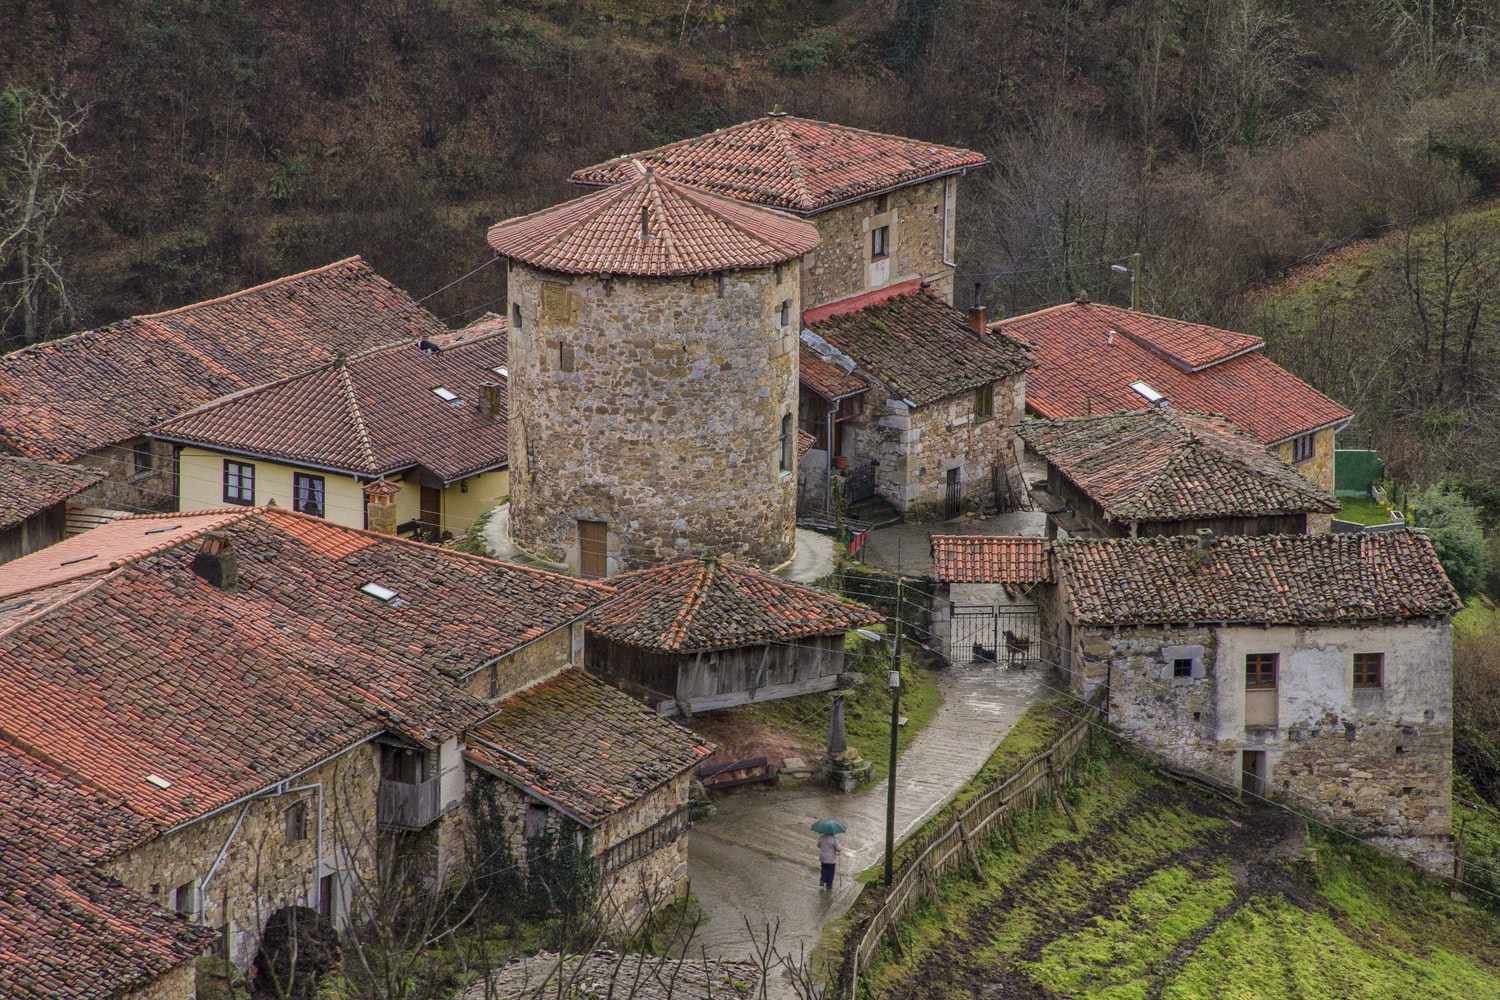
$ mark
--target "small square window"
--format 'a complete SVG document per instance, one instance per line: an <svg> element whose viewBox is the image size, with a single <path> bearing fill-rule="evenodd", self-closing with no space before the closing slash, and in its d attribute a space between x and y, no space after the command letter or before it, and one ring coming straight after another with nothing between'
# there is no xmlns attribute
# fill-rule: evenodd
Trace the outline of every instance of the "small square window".
<svg viewBox="0 0 1500 1000"><path fill-rule="evenodd" d="M526 840L530 840L542 836L546 831L548 812L548 806L528 803L526 809L523 834Z"/></svg>
<svg viewBox="0 0 1500 1000"><path fill-rule="evenodd" d="M149 442L141 442L133 445L133 471L135 475L142 475L154 471L154 456Z"/></svg>
<svg viewBox="0 0 1500 1000"><path fill-rule="evenodd" d="M287 843L299 842L307 839L307 803L304 799L293 804L285 810L285 839Z"/></svg>
<svg viewBox="0 0 1500 1000"><path fill-rule="evenodd" d="M1278 653L1253 653L1245 656L1246 677L1246 690L1276 689L1277 684L1277 667Z"/></svg>
<svg viewBox="0 0 1500 1000"><path fill-rule="evenodd" d="M518 330L523 328L523 324L522 313L519 304L513 302L511 306L511 326Z"/></svg>
<svg viewBox="0 0 1500 1000"><path fill-rule="evenodd" d="M299 512L319 517L324 517L326 512L325 499L325 477L303 473L294 473L294 509Z"/></svg>
<svg viewBox="0 0 1500 1000"><path fill-rule="evenodd" d="M172 907L176 912L191 917L195 915L197 911L198 881L195 879L178 886L173 892L172 901Z"/></svg>
<svg viewBox="0 0 1500 1000"><path fill-rule="evenodd" d="M1293 439L1293 463L1299 463L1311 460L1315 454L1314 434L1306 434Z"/></svg>
<svg viewBox="0 0 1500 1000"><path fill-rule="evenodd" d="M872 260L885 259L889 254L889 226L882 226L872 230L871 253Z"/></svg>
<svg viewBox="0 0 1500 1000"><path fill-rule="evenodd" d="M253 505L255 501L255 465L226 459L223 464L223 501L228 504L245 505Z"/></svg>
<svg viewBox="0 0 1500 1000"><path fill-rule="evenodd" d="M1354 653L1353 658L1353 687L1358 688L1381 688L1383 684L1383 653Z"/></svg>
<svg viewBox="0 0 1500 1000"><path fill-rule="evenodd" d="M1175 658L1173 661L1173 678L1191 678L1193 675L1193 660L1190 658Z"/></svg>
<svg viewBox="0 0 1500 1000"><path fill-rule="evenodd" d="M791 324L791 300L785 300L781 303L780 310L780 325L785 328Z"/></svg>
<svg viewBox="0 0 1500 1000"><path fill-rule="evenodd" d="M882 214L889 211L889 205L890 197L888 193L879 195L875 199L874 210L875 214Z"/></svg>
<svg viewBox="0 0 1500 1000"><path fill-rule="evenodd" d="M986 421L992 419L994 415L994 387L992 383L976 387L974 393L974 414L977 421Z"/></svg>

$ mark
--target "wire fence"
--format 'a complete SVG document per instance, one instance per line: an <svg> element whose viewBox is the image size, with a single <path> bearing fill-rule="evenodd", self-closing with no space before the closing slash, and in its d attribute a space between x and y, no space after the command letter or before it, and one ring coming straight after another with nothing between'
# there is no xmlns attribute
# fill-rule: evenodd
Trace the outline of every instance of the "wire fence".
<svg viewBox="0 0 1500 1000"><path fill-rule="evenodd" d="M1012 774L987 786L955 815L947 827L934 834L924 848L901 867L888 891L872 912L856 920L846 937L836 981L836 996L855 1000L862 970L866 970L887 934L898 928L908 911L925 899L936 899L939 885L948 874L970 865L978 877L983 877L980 851L996 836L1011 829L1017 811L1034 812L1040 803L1055 800L1067 811L1062 795L1076 758L1102 720L1102 700L1096 697L1087 704L1079 718L1046 749L1025 763Z"/></svg>

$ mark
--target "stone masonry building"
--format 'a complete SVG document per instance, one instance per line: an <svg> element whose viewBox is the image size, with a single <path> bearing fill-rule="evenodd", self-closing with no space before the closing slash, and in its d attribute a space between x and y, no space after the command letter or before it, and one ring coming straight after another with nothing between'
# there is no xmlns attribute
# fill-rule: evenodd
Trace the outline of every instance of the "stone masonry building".
<svg viewBox="0 0 1500 1000"><path fill-rule="evenodd" d="M511 536L521 551L596 578L715 550L771 568L793 554L797 425L797 340L801 310L798 261L818 244L817 230L803 221L686 187L640 168L632 181L491 228L489 243L508 262Z"/></svg>

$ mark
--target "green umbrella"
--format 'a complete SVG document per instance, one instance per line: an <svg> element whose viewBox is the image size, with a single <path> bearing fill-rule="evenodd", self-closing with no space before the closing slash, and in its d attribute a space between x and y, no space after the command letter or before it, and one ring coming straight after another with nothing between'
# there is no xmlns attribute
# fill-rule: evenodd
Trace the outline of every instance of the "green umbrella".
<svg viewBox="0 0 1500 1000"><path fill-rule="evenodd" d="M820 834L836 834L844 832L847 828L842 822L832 819L821 819L811 824L811 829Z"/></svg>

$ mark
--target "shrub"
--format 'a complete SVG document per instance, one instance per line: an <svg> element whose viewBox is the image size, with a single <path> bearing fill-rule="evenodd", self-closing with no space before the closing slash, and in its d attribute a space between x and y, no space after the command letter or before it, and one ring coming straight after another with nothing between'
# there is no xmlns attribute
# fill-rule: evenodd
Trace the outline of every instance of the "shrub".
<svg viewBox="0 0 1500 1000"><path fill-rule="evenodd" d="M1467 597L1479 593L1484 589L1490 569L1490 558L1477 511L1460 493L1445 484L1440 484L1410 498L1411 522L1425 530L1450 581L1461 596Z"/></svg>

